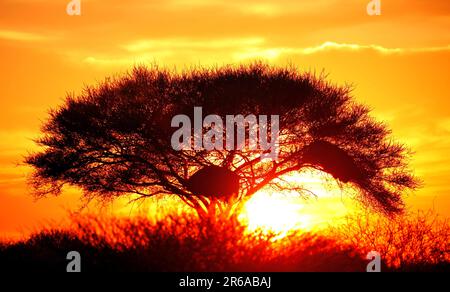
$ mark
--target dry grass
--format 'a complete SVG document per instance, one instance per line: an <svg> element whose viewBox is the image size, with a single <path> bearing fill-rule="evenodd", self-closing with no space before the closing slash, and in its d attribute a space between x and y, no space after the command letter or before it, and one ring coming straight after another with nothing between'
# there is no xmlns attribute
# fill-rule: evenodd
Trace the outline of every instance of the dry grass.
<svg viewBox="0 0 450 292"><path fill-rule="evenodd" d="M437 214L432 211L418 211L417 213L404 215L391 219L371 214L359 214L347 218L346 224L332 229L331 235L339 241L349 245L366 253L372 250L379 252L382 256L384 262L389 268L402 271L415 270L428 270L448 266L450 262L450 223L448 219L440 218Z"/></svg>
<svg viewBox="0 0 450 292"><path fill-rule="evenodd" d="M158 222L152 222L142 216L131 219L103 219L95 216L73 217L73 226L68 229L49 229L34 235L25 241L2 245L0 249L1 270L34 270L65 271L67 252L71 250L79 251L82 257L82 270L87 271L102 271L106 270L121 271L364 271L368 261L363 258L368 251L375 250L381 253L385 270L402 271L417 270L422 271L449 270L449 223L429 213L421 213L417 216L401 217L395 221L379 218L374 220L369 217L357 216L349 219L348 223L320 234L293 231L283 238L277 238L275 234L269 234L261 232L251 233L235 219L229 220L199 220L192 216L180 217L168 217Z"/></svg>

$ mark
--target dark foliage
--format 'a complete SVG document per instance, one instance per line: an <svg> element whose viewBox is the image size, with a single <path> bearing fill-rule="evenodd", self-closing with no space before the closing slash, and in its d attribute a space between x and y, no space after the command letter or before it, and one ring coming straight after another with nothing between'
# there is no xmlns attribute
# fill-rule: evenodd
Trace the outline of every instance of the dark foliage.
<svg viewBox="0 0 450 292"><path fill-rule="evenodd" d="M97 218L81 219L73 230L49 230L36 234L26 241L0 246L0 270L17 271L56 271L64 272L67 264L66 255L68 251L77 250L81 256L82 271L158 271L177 271L181 272L198 271L237 271L364 271L367 261L354 251L328 238L308 233L303 234L294 232L284 239L274 242L275 234L246 233L245 228L234 219L224 221L210 220L199 221L194 218L180 217L168 218L163 222L153 225L144 219L103 221Z"/></svg>
<svg viewBox="0 0 450 292"><path fill-rule="evenodd" d="M395 223L383 217L383 222L377 220L372 225L367 217L354 217L351 221L330 232L306 233L300 230L292 231L281 238L276 234L259 231L247 232L246 227L239 223L234 216L226 220L215 220L211 217L201 221L198 217L186 216L167 217L161 222L153 223L144 218L122 219L101 219L95 216L89 217L75 217L71 229L48 229L34 235L26 240L8 244L0 242L0 271L48 271L65 272L67 263L66 256L69 251L78 251L81 256L81 271L229 271L233 272L272 271L348 271L365 272L368 261L364 256L371 250L379 251L382 258L382 271L450 271L450 256L448 248L449 226L448 221L437 221L432 217L414 216L406 217L399 216Z"/></svg>
<svg viewBox="0 0 450 292"><path fill-rule="evenodd" d="M195 173L186 181L186 186L191 193L207 197L214 197L216 196L225 200L239 193L239 183L240 179L238 175L231 171L223 167L213 166L206 166Z"/></svg>

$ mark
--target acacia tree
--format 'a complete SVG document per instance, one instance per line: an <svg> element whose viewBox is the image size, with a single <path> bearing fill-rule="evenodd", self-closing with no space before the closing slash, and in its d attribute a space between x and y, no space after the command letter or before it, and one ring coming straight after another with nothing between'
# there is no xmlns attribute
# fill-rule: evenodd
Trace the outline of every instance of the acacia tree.
<svg viewBox="0 0 450 292"><path fill-rule="evenodd" d="M25 162L35 169L30 181L38 197L50 194L60 195L62 187L67 184L81 188L87 198L110 199L129 194L137 194L141 199L161 194L177 196L201 215L207 215L220 199L193 192L188 180L198 171L206 167L219 166L231 171L239 176L239 192L232 202L241 201L264 187L309 193L299 185L285 182L282 177L305 168L314 168L330 173L339 182L358 188L359 199L376 210L391 215L402 211L402 195L405 190L415 188L418 184L407 168L406 161L408 154L404 146L391 142L389 129L369 117L367 108L352 101L350 88L331 85L319 77L299 72L294 68L278 68L258 63L247 66L200 69L180 73L154 68L138 67L125 76L86 88L79 96L68 96L64 105L52 111L48 120L43 127L43 137L36 141L43 147L41 151L27 157ZM171 146L171 137L176 129L170 126L173 116L182 114L192 117L194 106L201 106L205 114L215 114L225 119L225 115L279 115L279 152L277 161L260 160L261 152L252 150L174 150ZM219 181L208 182L221 185Z"/></svg>

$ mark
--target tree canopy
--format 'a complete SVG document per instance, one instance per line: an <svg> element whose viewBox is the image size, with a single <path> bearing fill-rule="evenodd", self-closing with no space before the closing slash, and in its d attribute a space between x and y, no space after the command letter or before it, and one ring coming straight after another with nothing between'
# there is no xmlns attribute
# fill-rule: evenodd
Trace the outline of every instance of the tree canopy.
<svg viewBox="0 0 450 292"><path fill-rule="evenodd" d="M51 111L49 119L42 128L43 135L37 142L43 147L41 151L28 156L25 162L35 168L31 180L37 196L60 193L63 186L67 184L82 188L86 197L110 199L129 194L138 194L142 199L160 194L175 195L202 214L207 214L210 206L216 202L215 198L193 192L188 179L205 167L219 166L239 176L239 190L234 199L238 201L249 197L264 187L297 191L302 194L308 194L302 187L283 182L283 176L307 168L315 168L329 173L342 184L349 184L358 189L359 199L376 210L389 215L401 212L403 205L402 196L405 190L416 188L417 182L407 168L408 152L402 144L394 143L386 126L370 117L368 108L355 102L348 86L336 86L313 74L303 73L292 67L282 68L258 63L249 65L194 69L180 73L158 68L137 67L123 77L107 80L95 86L88 87L79 96L68 96L62 106ZM279 159L270 161L260 159L261 151L243 149L239 150L175 150L171 145L171 137L176 129L170 125L174 116L183 114L193 118L193 108L202 106L204 114L216 114L225 120L226 115L279 115Z"/></svg>

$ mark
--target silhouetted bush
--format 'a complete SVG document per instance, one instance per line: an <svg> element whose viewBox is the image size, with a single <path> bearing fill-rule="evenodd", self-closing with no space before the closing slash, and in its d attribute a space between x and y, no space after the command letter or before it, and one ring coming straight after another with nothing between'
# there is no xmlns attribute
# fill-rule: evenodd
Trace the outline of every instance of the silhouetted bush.
<svg viewBox="0 0 450 292"><path fill-rule="evenodd" d="M450 270L450 223L448 219L441 218L433 211L419 211L414 214L406 214L390 219L370 213L363 213L347 217L347 223L333 229L332 236L337 240L349 245L366 253L370 251L376 251L380 253L383 261L386 265L392 269L400 271L428 271L444 269Z"/></svg>
<svg viewBox="0 0 450 292"><path fill-rule="evenodd" d="M146 218L120 219L116 218L104 219L94 216L73 217L73 227L67 229L50 229L31 236L28 240L0 245L0 266L2 270L65 271L67 262L65 258L68 251L75 250L81 253L83 271L359 271L364 272L368 261L364 258L368 251L373 250L381 252L384 271L449 271L449 226L447 221L430 221L422 215L418 217L402 217L393 222L380 219L366 225L366 217L356 217L337 229L322 233L306 233L294 230L282 238L275 234L260 231L249 233L246 228L235 219L225 220L198 220L196 216L170 217L158 222L151 222Z"/></svg>

